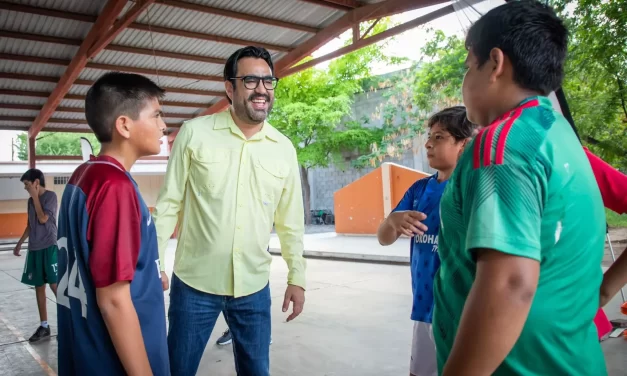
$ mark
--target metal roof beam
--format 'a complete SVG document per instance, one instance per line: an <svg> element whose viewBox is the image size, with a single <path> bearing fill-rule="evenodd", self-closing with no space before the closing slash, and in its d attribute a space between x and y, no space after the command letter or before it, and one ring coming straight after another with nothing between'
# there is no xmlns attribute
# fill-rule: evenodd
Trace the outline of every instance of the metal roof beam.
<svg viewBox="0 0 627 376"><path fill-rule="evenodd" d="M76 124L80 125L87 124L87 121L83 119L69 119L51 118L46 122L49 124ZM27 122L31 122L35 119L31 117L17 116L6 116L0 115L0 121L6 121ZM170 124L166 124L167 127L176 127L177 125Z"/></svg>
<svg viewBox="0 0 627 376"><path fill-rule="evenodd" d="M302 1L313 4L347 12L359 6L356 0L300 0Z"/></svg>
<svg viewBox="0 0 627 376"><path fill-rule="evenodd" d="M43 76L13 73L0 72L0 79L11 79L28 81L57 83L60 79L59 77L49 76ZM166 87L161 87L168 93L175 93L195 95L220 97L225 96L225 92L193 89ZM78 79L74 81L74 85L81 85L90 86L96 82L91 80Z"/></svg>
<svg viewBox="0 0 627 376"><path fill-rule="evenodd" d="M18 104L0 103L0 109L26 110L41 111L41 105ZM78 107L57 107L56 112L82 113L84 113L84 108ZM196 116L192 114L174 113L165 113L164 116L166 118L179 118L190 119Z"/></svg>
<svg viewBox="0 0 627 376"><path fill-rule="evenodd" d="M55 132L62 133L60 132L69 133L92 133L91 129L87 128L55 128L45 127L40 131L45 132ZM21 131L27 132L29 127L13 126L8 126L0 125L0 130L4 130Z"/></svg>
<svg viewBox="0 0 627 376"><path fill-rule="evenodd" d="M250 14L227 10L208 6L173 0L162 0L158 3L165 5L209 14L218 15L231 18L274 26L316 34L320 29L314 27L273 19L271 19Z"/></svg>
<svg viewBox="0 0 627 376"><path fill-rule="evenodd" d="M306 57L350 28L354 25L367 20L376 19L387 16L441 3L448 0L389 0L381 2L362 6L351 10L309 39L294 49L275 63L275 74L279 75ZM223 110L229 106L226 98L199 113L199 116L203 115L212 114Z"/></svg>
<svg viewBox="0 0 627 376"><path fill-rule="evenodd" d="M19 96L34 97L47 98L51 96L51 94L46 92L36 91L11 90L7 89L0 89L0 95L10 95ZM201 108L206 107L207 103L190 102L168 101L160 101L162 106L180 107L193 108ZM84 100L86 96L82 95L71 94L67 94L61 99L70 100Z"/></svg>
<svg viewBox="0 0 627 376"><path fill-rule="evenodd" d="M282 72L279 76L288 76L309 68L321 63L355 51L383 40L397 35L446 15L455 11L452 4L425 15L387 30L374 36L357 40L349 45L317 58L295 66Z"/></svg>
<svg viewBox="0 0 627 376"><path fill-rule="evenodd" d="M226 59L204 56L200 55L184 54L166 51L156 50L127 46L110 44L105 47L105 50L123 52L151 56L163 57L175 59L223 65L226 63ZM0 37L24 40L74 46L80 46L82 40L57 37L53 37L42 35L17 32L4 30L0 30Z"/></svg>
<svg viewBox="0 0 627 376"><path fill-rule="evenodd" d="M87 63L87 61L91 56L87 54L91 47L97 44L103 33L105 33L114 22L126 4L127 0L109 0L93 25L74 58L73 58L59 82L35 120L29 130L29 138L35 137L44 126L57 107L63 99L64 95L68 92L73 83ZM136 17L140 14L135 11L139 8L143 9L143 3L137 3L127 12ZM118 34L122 29L117 30Z"/></svg>
<svg viewBox="0 0 627 376"><path fill-rule="evenodd" d="M118 71L142 74L191 79L194 80L199 80L219 82L223 82L223 78L220 76L195 74L189 73L144 68L127 66L89 62L84 62L82 67L109 71ZM35 56L20 55L0 53L0 59L24 62L55 65L66 66L70 63L70 61L62 59L47 58Z"/></svg>
<svg viewBox="0 0 627 376"><path fill-rule="evenodd" d="M133 22L126 28L177 36L214 42L245 46L254 45L263 47L273 51L284 52L292 51L292 47L278 45L256 41L245 40L216 35L180 30L176 29ZM0 2L0 9L33 14L37 14L46 16L92 23L96 21L97 17L78 13L61 11L18 4Z"/></svg>

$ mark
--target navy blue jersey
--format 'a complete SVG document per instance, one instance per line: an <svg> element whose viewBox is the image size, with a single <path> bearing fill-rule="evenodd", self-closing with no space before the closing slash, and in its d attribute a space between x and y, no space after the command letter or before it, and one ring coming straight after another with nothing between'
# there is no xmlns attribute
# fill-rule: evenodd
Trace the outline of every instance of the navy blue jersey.
<svg viewBox="0 0 627 376"><path fill-rule="evenodd" d="M129 281L133 304L137 312L145 346L154 375L170 375L166 335L165 306L160 274L156 232L150 213L133 179L116 160L108 157L93 157L89 161L78 167L68 183L62 197L58 227L58 332L58 364L59 376L74 375L105 376L125 374L124 370L112 342L96 300L96 288L103 288L120 281Z"/></svg>
<svg viewBox="0 0 627 376"><path fill-rule="evenodd" d="M428 228L427 232L421 236L414 236L411 241L410 248L410 264L412 283L413 300L411 320L432 323L434 299L433 294L433 283L436 272L441 264L438 254L438 235L440 222L439 207L440 199L447 182L437 182L437 174L432 176L419 180L411 186L393 211L405 211L409 210L423 212L427 217L423 222Z"/></svg>

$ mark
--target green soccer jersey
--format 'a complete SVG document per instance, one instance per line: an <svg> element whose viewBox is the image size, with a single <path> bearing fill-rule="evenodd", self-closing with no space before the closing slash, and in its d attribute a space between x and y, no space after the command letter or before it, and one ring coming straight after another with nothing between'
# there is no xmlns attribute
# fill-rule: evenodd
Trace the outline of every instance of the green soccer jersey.
<svg viewBox="0 0 627 376"><path fill-rule="evenodd" d="M476 273L475 249L490 249L516 256L534 259L540 262L540 278L528 318L517 342L494 375L587 375L606 375L605 362L593 321L599 302L599 290L602 278L601 264L604 250L605 216L601 196L589 163L580 144L566 119L552 108L550 100L545 97L532 97L481 131L463 154L441 200L441 222L439 240L440 267L434 283L435 307L433 326L440 372L447 360L453 345L465 302L473 284Z"/></svg>

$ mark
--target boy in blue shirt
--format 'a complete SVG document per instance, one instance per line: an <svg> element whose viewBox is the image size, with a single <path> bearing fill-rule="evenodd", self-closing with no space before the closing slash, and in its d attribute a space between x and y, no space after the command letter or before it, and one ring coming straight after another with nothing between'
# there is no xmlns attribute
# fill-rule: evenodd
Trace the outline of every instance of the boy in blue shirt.
<svg viewBox="0 0 627 376"><path fill-rule="evenodd" d="M430 166L438 171L436 174L419 180L409 188L400 202L379 227L377 237L382 246L393 244L402 234L412 238L410 254L413 300L411 319L415 321L410 366L410 375L415 376L437 376L436 350L431 327L434 301L433 296L433 281L440 262L438 255L438 236L440 220L439 211L440 198L449 179L466 144L474 134L475 126L467 120L465 107L457 106L442 110L431 117L428 123L429 137L425 145Z"/></svg>

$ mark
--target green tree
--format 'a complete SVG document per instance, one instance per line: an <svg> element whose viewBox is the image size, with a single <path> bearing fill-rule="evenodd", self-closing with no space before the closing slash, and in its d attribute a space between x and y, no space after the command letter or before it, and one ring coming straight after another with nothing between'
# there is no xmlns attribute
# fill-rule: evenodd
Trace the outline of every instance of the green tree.
<svg viewBox="0 0 627 376"><path fill-rule="evenodd" d="M567 24L571 36L563 86L574 121L583 143L609 163L627 172L627 13L624 3L616 1L586 0L551 0L552 4ZM430 41L422 50L423 58L406 73L395 78L386 84L388 102L381 106L378 116L384 118L383 138L372 145L371 153L356 160L356 166L377 165L387 156L398 157L411 147L413 139L422 131L426 115L438 108L461 103L461 86L465 70L464 63L466 52L462 38L453 36L446 38L442 32L436 31Z"/></svg>
<svg viewBox="0 0 627 376"><path fill-rule="evenodd" d="M607 161L627 172L627 9L624 2L618 1L584 0L552 0L551 4L555 7L568 26L570 33L569 55L565 70L564 91L576 125L585 144Z"/></svg>
<svg viewBox="0 0 627 376"><path fill-rule="evenodd" d="M461 85L465 71L464 63L466 55L466 51L463 40L455 36L447 37L439 30L432 33L433 37L421 50L422 58L406 71L380 84L385 91L384 95L385 101L377 110L374 116L381 119L383 124L380 131L381 138L371 145L371 152L360 157L354 161L354 166L359 167L379 165L386 157L398 158L413 146L413 140L424 131L424 125L428 115L436 109L461 104Z"/></svg>
<svg viewBox="0 0 627 376"><path fill-rule="evenodd" d="M51 132L41 132L36 139L36 155L45 155L78 156L82 155L81 151L80 140L81 137L87 138L91 144L96 154L100 151L100 145L94 134L61 133ZM28 146L27 133L22 133L17 136L16 144L18 160L28 160Z"/></svg>
<svg viewBox="0 0 627 376"><path fill-rule="evenodd" d="M376 62L397 63L402 59L389 58L381 52L382 45L371 45L332 61L327 69L311 68L282 79L275 91L276 102L268 121L291 140L297 151L301 178L303 182L306 222L310 224L310 209L311 195L307 172L312 168L329 166L332 162L341 167L344 155L355 156L360 153L367 152L370 145L381 137L379 129L367 128L360 119L351 119L353 99L355 94L364 91L362 81L371 77L370 67ZM385 19L378 22L372 30L373 35L386 30L391 24L389 20ZM371 24L362 24L363 33Z"/></svg>

